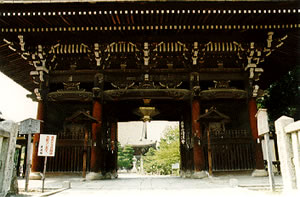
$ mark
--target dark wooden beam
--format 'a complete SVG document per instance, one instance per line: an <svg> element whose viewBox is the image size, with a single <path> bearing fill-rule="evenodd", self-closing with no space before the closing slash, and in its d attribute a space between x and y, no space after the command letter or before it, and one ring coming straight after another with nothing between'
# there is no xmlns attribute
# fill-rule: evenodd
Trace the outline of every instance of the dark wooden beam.
<svg viewBox="0 0 300 197"><path fill-rule="evenodd" d="M128 69L124 70L118 69L109 69L107 70L79 70L73 71L69 70L59 71L52 71L50 74L50 83L59 83L71 81L78 82L90 82L90 83L94 82L94 76L98 73L103 73L105 77L105 80L110 81L128 80L130 81L134 80L138 80L139 75L146 73L144 70L138 69ZM189 81L189 73L194 72L198 72L200 76L200 80L204 81L209 80L243 80L247 77L247 73L241 69L237 68L225 68L221 69L215 68L205 68L203 69L196 69L192 70L188 69L156 69L148 71L149 75L154 75L154 80L159 80L168 79L165 77L171 76L176 77L177 80Z"/></svg>

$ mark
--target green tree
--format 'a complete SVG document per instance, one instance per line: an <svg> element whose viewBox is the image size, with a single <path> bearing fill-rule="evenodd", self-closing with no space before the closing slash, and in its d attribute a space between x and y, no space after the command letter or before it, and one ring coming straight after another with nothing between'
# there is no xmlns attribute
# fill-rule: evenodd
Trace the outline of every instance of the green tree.
<svg viewBox="0 0 300 197"><path fill-rule="evenodd" d="M118 145L118 166L120 169L124 169L129 170L133 167L133 157L134 149L129 145L125 145L123 148L119 143Z"/></svg>
<svg viewBox="0 0 300 197"><path fill-rule="evenodd" d="M157 163L155 161L155 155L156 151L152 146L148 151L143 158L144 162L143 164L144 168L144 170L148 173L156 173L157 171Z"/></svg>
<svg viewBox="0 0 300 197"><path fill-rule="evenodd" d="M164 175L173 173L172 172L172 164L179 163L180 161L179 140L179 129L170 127L164 131L164 135L163 136L160 140L160 142L159 146L157 150L152 149L151 147L144 157L144 167L145 171L149 173L153 173L164 174Z"/></svg>
<svg viewBox="0 0 300 197"><path fill-rule="evenodd" d="M270 121L274 121L283 115L292 117L296 120L300 119L300 81L299 83L300 77L300 66L296 66L293 70L290 71L280 79L271 84L267 90L267 94L258 101L258 107L267 108L269 116Z"/></svg>

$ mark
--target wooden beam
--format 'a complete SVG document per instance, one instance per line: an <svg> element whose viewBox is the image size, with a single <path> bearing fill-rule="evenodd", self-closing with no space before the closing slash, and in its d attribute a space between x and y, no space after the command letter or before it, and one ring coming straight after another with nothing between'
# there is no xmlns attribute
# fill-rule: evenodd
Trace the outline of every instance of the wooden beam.
<svg viewBox="0 0 300 197"><path fill-rule="evenodd" d="M145 73L145 71L141 69L128 69L124 70L118 69L109 69L107 70L91 70L69 71L52 71L50 74L50 83L59 83L71 81L78 82L94 82L94 76L98 73L104 73L106 81L118 81L123 80L121 81L127 80L131 81L139 78L139 75ZM243 72L241 68L225 68L221 69L213 68L206 68L204 69L197 69L193 70L183 69L155 69L150 71L149 74L154 76L154 80L161 81L171 74L171 79L173 74L178 80L187 81L189 80L189 72L198 72L200 76L200 81L215 80L243 80L247 77L247 73Z"/></svg>

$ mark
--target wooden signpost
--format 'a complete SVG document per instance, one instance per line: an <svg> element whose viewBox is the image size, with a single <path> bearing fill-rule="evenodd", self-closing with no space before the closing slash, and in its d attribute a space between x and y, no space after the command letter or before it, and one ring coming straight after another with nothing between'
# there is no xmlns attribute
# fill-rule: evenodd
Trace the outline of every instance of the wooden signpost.
<svg viewBox="0 0 300 197"><path fill-rule="evenodd" d="M257 119L258 135L260 136L264 135L265 145L267 160L268 166L268 170L270 187L271 191L273 191L275 190L275 186L274 175L272 169L272 154L270 145L269 134L268 116L267 111L266 109L259 109L256 115Z"/></svg>
<svg viewBox="0 0 300 197"><path fill-rule="evenodd" d="M25 190L27 193L28 189L29 179L31 164L31 156L30 158L31 150L31 144L32 134L39 133L40 133L40 120L30 118L20 122L19 134L23 134L28 135L27 140L27 153L25 177Z"/></svg>
<svg viewBox="0 0 300 197"><path fill-rule="evenodd" d="M43 156L45 157L44 162L43 176L42 181L42 192L44 192L44 186L46 169L47 161L47 157L54 157L55 155L56 136L56 135L41 134L40 137L38 151L38 156Z"/></svg>

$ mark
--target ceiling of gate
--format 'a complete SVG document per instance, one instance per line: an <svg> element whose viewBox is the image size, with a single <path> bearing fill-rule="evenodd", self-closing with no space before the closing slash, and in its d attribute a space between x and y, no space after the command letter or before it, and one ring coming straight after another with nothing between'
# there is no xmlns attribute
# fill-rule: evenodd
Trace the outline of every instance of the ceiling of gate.
<svg viewBox="0 0 300 197"><path fill-rule="evenodd" d="M20 35L24 37L25 46L29 52L35 50L39 44L45 47L57 56L62 57L56 60L63 66L54 67L58 70L64 70L70 68L62 61L71 62L76 59L78 65L88 69L94 69L100 71L109 67L97 66L98 62L95 58L96 43L101 47L119 55L109 60L115 64L122 65L123 59L128 59L128 67L136 64L137 52L142 52L145 47L143 43L148 42L150 48L161 54L161 66L168 64L168 57L179 68L185 58L192 58L186 53L192 53L194 43L198 42L200 48L210 54L210 59L207 64L218 64L218 62L212 62L218 55L226 58L222 63L230 65L237 64L239 48L241 46L249 47L252 41L261 45L265 44L269 32L274 32L273 40L285 38L283 45L277 48L260 65L265 71L261 78L264 87L299 62L299 42L300 36L299 27L300 6L298 2L262 2L258 3L244 2L134 2L122 3L118 2L92 3L50 4L0 4L0 71L7 75L28 90L33 91L35 85L29 75L30 71L35 70L34 66L29 64L20 48ZM126 56L122 55L126 51ZM278 72L274 73L274 68Z"/></svg>

